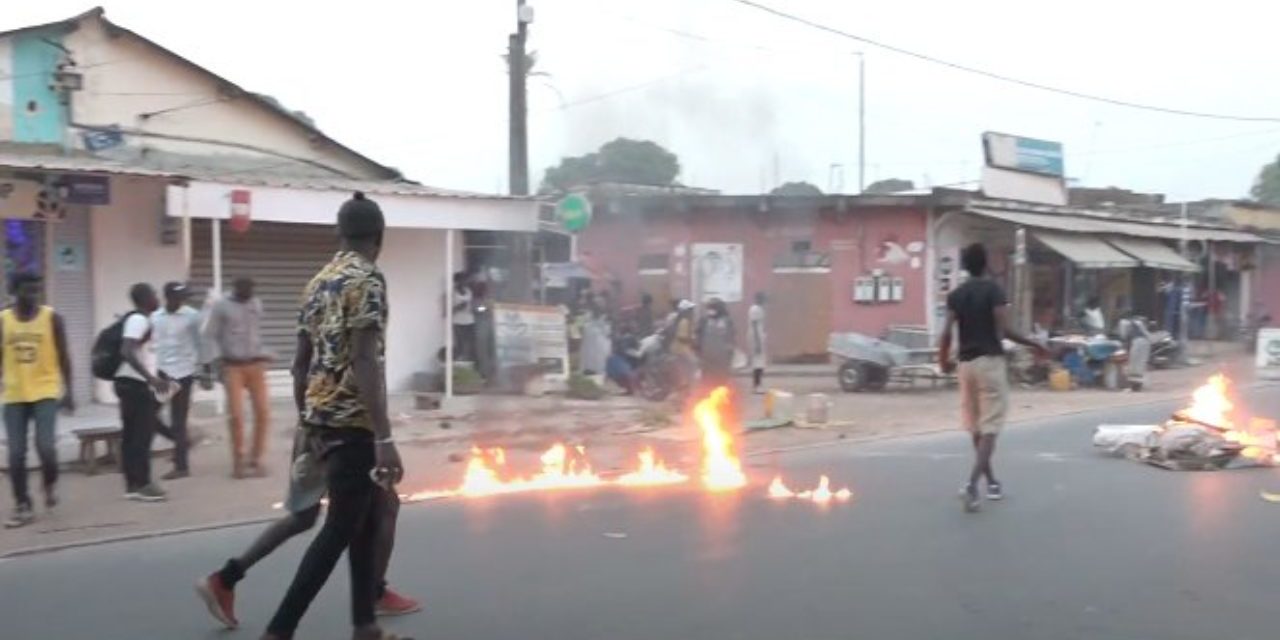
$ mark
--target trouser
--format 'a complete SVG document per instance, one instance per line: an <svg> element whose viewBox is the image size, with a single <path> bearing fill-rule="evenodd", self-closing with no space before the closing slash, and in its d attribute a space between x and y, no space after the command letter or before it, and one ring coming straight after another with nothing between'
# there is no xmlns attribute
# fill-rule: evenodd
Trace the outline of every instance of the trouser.
<svg viewBox="0 0 1280 640"><path fill-rule="evenodd" d="M454 340L454 359L461 361L472 361L475 355L475 340L476 332L474 324L453 324Z"/></svg>
<svg viewBox="0 0 1280 640"><path fill-rule="evenodd" d="M30 507L32 503L28 488L28 474L26 465L29 424L34 420L36 449L40 460L44 487L48 489L54 486L58 478L58 464L56 448L56 419L58 404L56 400L48 399L26 403L9 403L4 406L4 419L9 451L8 464L9 476L15 501L19 507Z"/></svg>
<svg viewBox="0 0 1280 640"><path fill-rule="evenodd" d="M189 433L187 428L194 378L190 376L175 379L164 376L179 385L178 390L170 399L170 420L168 426L158 419L156 428L158 434L173 442L174 448L173 458L174 468L179 471L189 471L189 450L190 446Z"/></svg>
<svg viewBox="0 0 1280 640"><path fill-rule="evenodd" d="M118 377L114 383L114 389L119 401L122 426L121 451L123 472L127 491L135 491L151 484L151 449L158 421L158 404L149 385L139 380Z"/></svg>
<svg viewBox="0 0 1280 640"><path fill-rule="evenodd" d="M254 425L251 447L247 461L252 465L259 465L264 452L270 417L265 365L260 362L225 364L223 374L223 381L226 392L230 435L233 463L238 467L246 461L245 456L244 394L248 393L252 406Z"/></svg>
<svg viewBox="0 0 1280 640"><path fill-rule="evenodd" d="M306 610L325 583L343 552L347 552L350 570L353 627L363 627L374 623L374 604L378 578L375 545L377 523L380 518L381 503L378 499L379 488L369 476L376 462L372 434L355 440L335 446L327 455L327 470L329 507L324 524L304 555L294 579L268 628L269 633L291 637Z"/></svg>

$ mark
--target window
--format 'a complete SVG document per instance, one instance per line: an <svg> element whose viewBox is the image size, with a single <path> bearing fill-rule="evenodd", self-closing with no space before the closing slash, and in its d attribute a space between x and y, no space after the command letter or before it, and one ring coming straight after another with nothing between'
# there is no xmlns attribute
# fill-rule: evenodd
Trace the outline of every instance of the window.
<svg viewBox="0 0 1280 640"><path fill-rule="evenodd" d="M814 251L812 240L793 240L790 244L790 251L775 256L774 265L775 270L781 269L788 270L826 270L830 268L830 257L828 253Z"/></svg>
<svg viewBox="0 0 1280 640"><path fill-rule="evenodd" d="M638 271L642 274L652 274L657 275L666 273L669 268L669 256L665 253L657 253L653 254L645 254L640 256L638 262Z"/></svg>

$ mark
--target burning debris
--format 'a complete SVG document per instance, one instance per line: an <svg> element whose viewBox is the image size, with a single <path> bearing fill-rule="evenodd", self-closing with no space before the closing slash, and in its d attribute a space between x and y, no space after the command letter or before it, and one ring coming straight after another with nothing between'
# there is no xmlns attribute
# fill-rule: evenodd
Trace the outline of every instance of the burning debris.
<svg viewBox="0 0 1280 640"><path fill-rule="evenodd" d="M414 502L451 497L471 498L537 491L591 488L609 486L632 488L685 484L691 480L689 475L666 464L650 446L638 452L636 468L612 478L603 477L594 472L584 446L557 443L540 456L541 469L531 476L518 476L507 472L507 453L501 448L473 447L468 458L462 481L455 489L425 491L401 495L404 502ZM702 450L699 479L703 489L715 493L735 491L747 486L749 481L743 470L734 436L726 427L730 414L730 391L720 386L694 406L693 418L700 432ZM850 501L853 492L846 488L832 490L827 475L822 475L815 489L793 492L784 485L781 476L775 478L768 492L769 497L777 499L796 499L822 504Z"/></svg>
<svg viewBox="0 0 1280 640"><path fill-rule="evenodd" d="M1094 445L1114 454L1172 470L1209 470L1258 466L1272 466L1280 464L1280 445L1275 421L1245 415L1237 408L1230 380L1224 374L1217 374L1193 392L1191 406L1176 412L1163 425L1099 426L1094 436Z"/></svg>

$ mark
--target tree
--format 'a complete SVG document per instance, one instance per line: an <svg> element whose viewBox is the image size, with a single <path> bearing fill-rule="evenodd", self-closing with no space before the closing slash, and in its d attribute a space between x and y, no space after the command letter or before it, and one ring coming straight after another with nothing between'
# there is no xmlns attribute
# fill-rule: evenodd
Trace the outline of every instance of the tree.
<svg viewBox="0 0 1280 640"><path fill-rule="evenodd" d="M540 189L542 193L564 192L576 187L601 182L618 182L657 186L673 186L680 171L678 156L652 141L618 138L603 145L598 151L579 156L562 158L560 164L547 169Z"/></svg>
<svg viewBox="0 0 1280 640"><path fill-rule="evenodd" d="M1262 203L1275 206L1280 206L1280 155L1275 161L1263 167L1249 192L1254 199Z"/></svg>
<svg viewBox="0 0 1280 640"><path fill-rule="evenodd" d="M787 182L773 189L769 194L775 196L821 196L823 193L820 188L808 182L802 181L796 182Z"/></svg>
<svg viewBox="0 0 1280 640"><path fill-rule="evenodd" d="M874 194L892 194L911 190L915 188L914 183L910 180L891 178L874 182L865 189L865 193Z"/></svg>

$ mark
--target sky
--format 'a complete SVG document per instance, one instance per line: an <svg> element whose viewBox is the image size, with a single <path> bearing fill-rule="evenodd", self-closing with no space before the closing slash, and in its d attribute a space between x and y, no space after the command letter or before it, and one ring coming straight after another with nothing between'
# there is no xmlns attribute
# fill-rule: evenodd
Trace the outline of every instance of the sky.
<svg viewBox="0 0 1280 640"><path fill-rule="evenodd" d="M988 130L1058 141L1065 146L1068 176L1077 184L1164 193L1172 199L1245 196L1260 168L1280 154L1280 61L1273 25L1280 23L1280 3L1239 0L1196 3L1078 0L1066 4L997 0L764 0L760 2L847 32L959 64L1082 93L1184 110L1275 119L1267 123L1174 116L1078 99L985 78L797 25L731 0L528 0L535 10L528 48L538 53L537 74L529 84L530 171L535 187L545 169L564 156L583 154L618 136L653 140L680 156L683 184L754 194L788 181L808 180L826 191L858 191L859 51L865 63L866 181L903 177L924 188L977 180L982 162L980 135ZM315 2L226 0L202 3L117 0L104 4L107 16L250 90L266 93L311 116L327 134L418 181L436 186L496 193L507 189L507 80L502 56L515 23L515 0L365 0L338 11ZM92 5L64 0L6 4L0 30L74 16Z"/></svg>

